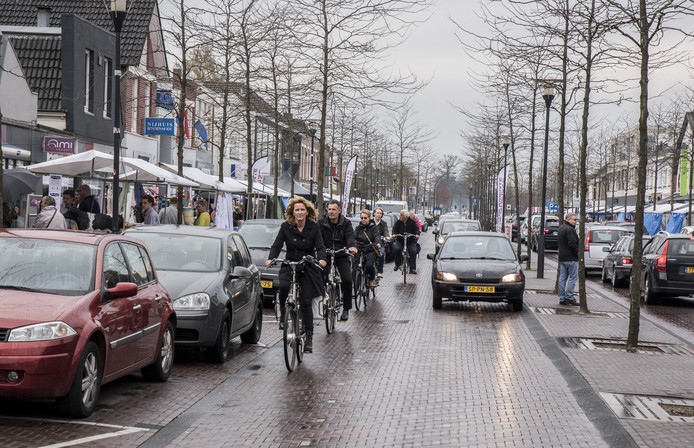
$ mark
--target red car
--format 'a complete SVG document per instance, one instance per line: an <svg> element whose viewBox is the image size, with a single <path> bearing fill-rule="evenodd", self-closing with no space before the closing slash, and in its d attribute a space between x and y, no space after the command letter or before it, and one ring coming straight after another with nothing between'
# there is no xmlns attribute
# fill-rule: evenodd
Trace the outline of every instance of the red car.
<svg viewBox="0 0 694 448"><path fill-rule="evenodd" d="M146 380L167 381L172 369L176 318L169 295L159 283L145 246L137 240L123 236L73 231L33 229L11 229L0 231L0 398L57 398L58 409L69 416L86 417L92 413L98 400L101 385L140 369Z"/></svg>

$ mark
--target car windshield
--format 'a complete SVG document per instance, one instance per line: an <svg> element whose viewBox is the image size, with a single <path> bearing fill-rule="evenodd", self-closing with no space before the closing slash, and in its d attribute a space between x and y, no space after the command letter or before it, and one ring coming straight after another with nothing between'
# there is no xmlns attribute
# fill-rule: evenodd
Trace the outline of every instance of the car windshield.
<svg viewBox="0 0 694 448"><path fill-rule="evenodd" d="M482 230L477 222L454 222L448 221L443 224L441 228L440 233L446 235L452 232L457 231L475 231Z"/></svg>
<svg viewBox="0 0 694 448"><path fill-rule="evenodd" d="M399 215L400 211L404 210L402 209L407 209L407 207L405 207L401 204L391 204L377 203L376 206L382 208L384 211L384 213L394 213Z"/></svg>
<svg viewBox="0 0 694 448"><path fill-rule="evenodd" d="M160 233L138 232L136 234L130 235L145 242L151 255L153 264L157 270L182 270L192 272L208 272L221 270L221 239L195 235L185 235L173 233Z"/></svg>
<svg viewBox="0 0 694 448"><path fill-rule="evenodd" d="M28 238L0 238L0 289L11 289L33 291L50 294L73 296L80 296L94 290L94 272L96 247L91 245L69 242Z"/></svg>
<svg viewBox="0 0 694 448"><path fill-rule="evenodd" d="M239 228L239 232L249 248L256 248L269 249L274 241L280 229L280 224L252 223L246 222Z"/></svg>
<svg viewBox="0 0 694 448"><path fill-rule="evenodd" d="M623 236L628 232L626 230L618 229L609 229L607 230L591 230L589 242L592 243L613 245Z"/></svg>
<svg viewBox="0 0 694 448"><path fill-rule="evenodd" d="M515 260L515 255L511 246L506 239L496 237L473 236L459 236L449 237L441 248L440 259L484 259L507 260Z"/></svg>

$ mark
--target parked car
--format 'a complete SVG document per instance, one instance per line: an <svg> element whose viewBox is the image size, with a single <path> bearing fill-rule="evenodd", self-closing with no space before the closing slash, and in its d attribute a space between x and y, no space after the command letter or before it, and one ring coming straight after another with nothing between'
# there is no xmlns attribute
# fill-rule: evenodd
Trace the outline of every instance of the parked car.
<svg viewBox="0 0 694 448"><path fill-rule="evenodd" d="M441 308L443 299L454 301L464 301L507 302L511 304L514 311L521 311L523 307L523 298L525 283L525 277L509 240L503 234L477 231L450 232L437 254L428 253L426 257L433 260L432 274L433 308L437 309ZM527 255L521 255L521 262L527 261Z"/></svg>
<svg viewBox="0 0 694 448"><path fill-rule="evenodd" d="M680 231L680 233L690 235L694 235L694 226L684 226Z"/></svg>
<svg viewBox="0 0 694 448"><path fill-rule="evenodd" d="M558 250L558 239L559 221L557 217L551 216L546 218L544 229L544 245L545 250ZM537 252L538 248L538 243L540 228L539 224L533 228L531 239L531 247L534 252Z"/></svg>
<svg viewBox="0 0 694 448"><path fill-rule="evenodd" d="M628 230L622 227L596 226L592 226L586 232L586 237L584 251L584 255L585 270L602 270L603 265L603 261L610 249L620 238L628 233Z"/></svg>
<svg viewBox="0 0 694 448"><path fill-rule="evenodd" d="M520 235L521 243L526 244L530 241L532 241L532 232L535 227L540 225L541 214L533 214L530 218L526 218L521 225ZM558 221L560 219L553 215L545 214L545 221L554 219Z"/></svg>
<svg viewBox="0 0 694 448"><path fill-rule="evenodd" d="M422 214L415 214L416 217L419 221L422 228L421 229L422 232L426 232L428 229L428 225L427 221Z"/></svg>
<svg viewBox="0 0 694 448"><path fill-rule="evenodd" d="M261 286L263 290L263 302L265 306L271 306L278 297L279 287L279 274L280 266L276 265L268 268L264 263L268 258L270 248L275 239L284 220L278 219L255 219L245 221L239 228L238 232L243 238L250 252L253 262L258 268L260 272ZM278 258L285 258L285 249L283 247Z"/></svg>
<svg viewBox="0 0 694 448"><path fill-rule="evenodd" d="M438 229L434 229L432 232L435 236L435 252L437 253L449 233L457 231L482 231L481 225L478 220L474 220L454 218L450 218L441 223Z"/></svg>
<svg viewBox="0 0 694 448"><path fill-rule="evenodd" d="M603 261L602 274L602 279L603 283L611 282L614 288L629 283L633 264L634 234L629 234L621 237L615 245L610 250ZM643 248L651 238L649 235L643 235L642 246Z"/></svg>
<svg viewBox="0 0 694 448"><path fill-rule="evenodd" d="M379 207L383 209L385 213L393 213L399 215L400 211L404 210L408 210L409 208L406 201L396 200L380 200L375 202L375 207Z"/></svg>
<svg viewBox="0 0 694 448"><path fill-rule="evenodd" d="M511 241L514 242L519 238L519 235L518 222L514 217L511 222L512 222L512 236ZM521 215L520 218L521 227L527 217L527 215Z"/></svg>
<svg viewBox="0 0 694 448"><path fill-rule="evenodd" d="M670 296L691 295L694 291L694 239L690 235L661 232L652 237L651 241L645 246L642 259L641 293L646 303L651 304L657 303L661 297Z"/></svg>
<svg viewBox="0 0 694 448"><path fill-rule="evenodd" d="M97 233L34 229L13 229L0 234L0 267L0 398L35 399L56 398L59 410L70 416L82 418L90 416L98 403L101 385L140 369L146 380L166 381L172 372L176 315L170 298L153 267L148 251L140 241L123 236Z"/></svg>
<svg viewBox="0 0 694 448"><path fill-rule="evenodd" d="M627 221L607 221L601 225L607 226L622 227L626 229L629 233L634 233L635 231L635 223Z"/></svg>
<svg viewBox="0 0 694 448"><path fill-rule="evenodd" d="M230 341L239 334L244 343L253 344L259 341L262 330L262 292L259 270L253 262L244 240L239 233L231 230L192 226L163 225L159 226L140 226L129 229L124 233L146 243L162 283L171 295L178 318L178 328L175 335L177 347L203 349L208 361L222 363L227 360L230 350Z"/></svg>

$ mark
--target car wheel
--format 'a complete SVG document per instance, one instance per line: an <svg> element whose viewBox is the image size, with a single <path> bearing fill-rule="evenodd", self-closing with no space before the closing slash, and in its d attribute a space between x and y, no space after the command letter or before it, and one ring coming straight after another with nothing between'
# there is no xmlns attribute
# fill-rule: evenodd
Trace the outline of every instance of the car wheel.
<svg viewBox="0 0 694 448"><path fill-rule="evenodd" d="M644 300L646 304L652 305L657 303L657 297L652 287L652 282L649 276L646 276L644 290Z"/></svg>
<svg viewBox="0 0 694 448"><path fill-rule="evenodd" d="M78 418L85 418L90 416L94 410L99 397L102 375L102 356L100 351L97 346L93 341L89 341L86 345L81 357L70 389L67 395L57 400L58 409L66 416Z"/></svg>
<svg viewBox="0 0 694 448"><path fill-rule="evenodd" d="M204 354L208 362L223 363L229 358L230 345L230 336L231 318L228 310L226 310L221 323L217 338L214 345L212 347L208 347Z"/></svg>
<svg viewBox="0 0 694 448"><path fill-rule="evenodd" d="M169 320L166 324L161 340L155 362L141 370L142 375L146 380L154 382L163 382L167 380L172 372L174 355L174 326Z"/></svg>
<svg viewBox="0 0 694 448"><path fill-rule="evenodd" d="M519 312L523 310L523 298L521 297L520 299L516 299L512 301L511 302L512 308L514 312Z"/></svg>
<svg viewBox="0 0 694 448"><path fill-rule="evenodd" d="M262 309L259 305L256 310L253 323L250 329L241 335L241 339L243 343L250 344L255 344L259 342L262 332L262 321L263 317L262 313Z"/></svg>
<svg viewBox="0 0 694 448"><path fill-rule="evenodd" d="M618 277L616 270L613 273L611 280L611 281L613 288L615 288L619 287L624 283L623 280Z"/></svg>
<svg viewBox="0 0 694 448"><path fill-rule="evenodd" d="M607 283L609 280L607 276L607 270L606 266L603 266L601 277L602 283Z"/></svg>

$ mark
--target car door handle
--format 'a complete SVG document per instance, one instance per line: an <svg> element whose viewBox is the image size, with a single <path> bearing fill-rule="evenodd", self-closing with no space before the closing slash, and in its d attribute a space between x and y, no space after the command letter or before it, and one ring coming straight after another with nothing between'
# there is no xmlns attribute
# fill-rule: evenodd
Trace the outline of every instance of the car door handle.
<svg viewBox="0 0 694 448"><path fill-rule="evenodd" d="M161 296L156 296L154 300L158 302L162 300L164 298Z"/></svg>
<svg viewBox="0 0 694 448"><path fill-rule="evenodd" d="M142 305L141 307L141 304L136 304L138 305L133 306L133 310L137 310L141 309Z"/></svg>

